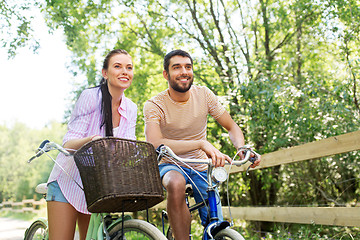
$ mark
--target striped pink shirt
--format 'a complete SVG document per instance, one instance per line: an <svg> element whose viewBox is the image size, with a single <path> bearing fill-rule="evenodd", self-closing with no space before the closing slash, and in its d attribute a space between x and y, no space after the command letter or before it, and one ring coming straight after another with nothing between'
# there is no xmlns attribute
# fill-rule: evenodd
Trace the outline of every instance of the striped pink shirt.
<svg viewBox="0 0 360 240"><path fill-rule="evenodd" d="M77 101L68 124L68 130L63 139L63 144L72 139L77 139L95 135L105 136L105 130L104 126L100 129L101 122L102 118L101 113L101 92L99 87L95 87L83 91ZM65 197L72 206L74 206L77 211L88 214L85 196L83 192L69 176L65 173L55 164L54 167L49 177L48 182L57 181ZM113 132L114 136L129 139L135 139L135 130L137 115L137 105L123 95L121 103L117 111L121 114L119 127L115 128ZM75 164L73 157L67 157L61 153L57 157L56 161L59 164L82 186L82 184L78 169Z"/></svg>

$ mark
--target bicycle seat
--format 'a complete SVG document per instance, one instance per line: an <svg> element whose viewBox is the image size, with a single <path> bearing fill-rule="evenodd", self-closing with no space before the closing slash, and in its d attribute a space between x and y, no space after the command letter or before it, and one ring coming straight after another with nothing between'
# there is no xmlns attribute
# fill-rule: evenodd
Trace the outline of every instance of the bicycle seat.
<svg viewBox="0 0 360 240"><path fill-rule="evenodd" d="M37 185L35 189L36 192L40 194L46 194L47 192L47 183L42 183L38 185Z"/></svg>

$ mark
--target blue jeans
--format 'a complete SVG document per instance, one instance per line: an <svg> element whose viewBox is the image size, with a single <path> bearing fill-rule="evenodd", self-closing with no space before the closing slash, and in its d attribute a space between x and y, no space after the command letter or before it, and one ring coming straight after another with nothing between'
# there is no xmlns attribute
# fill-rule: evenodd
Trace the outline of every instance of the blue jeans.
<svg viewBox="0 0 360 240"><path fill-rule="evenodd" d="M193 193L196 203L201 202L208 197L207 190L208 185L194 170L187 168L183 167L179 167L173 164L168 163L164 163L159 165L160 174L161 180L166 173L172 170L176 171L182 174L186 181L186 184L191 184L193 188ZM207 223L208 210L206 206L199 209L199 212L201 220L201 223L204 227ZM217 207L219 220L220 218L221 222L223 219L221 207L221 203L217 189L216 191ZM207 180L207 171L199 172L198 172L203 178ZM187 174L191 179L195 183L196 187L194 185L186 175ZM197 187L199 190L198 192ZM201 194L203 197L202 199Z"/></svg>

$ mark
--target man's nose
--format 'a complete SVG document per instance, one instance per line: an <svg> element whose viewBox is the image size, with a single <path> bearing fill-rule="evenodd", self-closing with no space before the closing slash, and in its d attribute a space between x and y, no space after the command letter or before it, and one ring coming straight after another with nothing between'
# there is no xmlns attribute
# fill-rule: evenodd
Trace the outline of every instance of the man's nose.
<svg viewBox="0 0 360 240"><path fill-rule="evenodd" d="M188 72L185 66L183 67L181 67L181 73L183 74Z"/></svg>

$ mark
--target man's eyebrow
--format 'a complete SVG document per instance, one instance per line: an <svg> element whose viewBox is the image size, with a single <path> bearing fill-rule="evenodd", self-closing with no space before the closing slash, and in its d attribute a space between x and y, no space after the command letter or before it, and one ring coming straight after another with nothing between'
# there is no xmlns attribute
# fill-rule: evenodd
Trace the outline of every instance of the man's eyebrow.
<svg viewBox="0 0 360 240"><path fill-rule="evenodd" d="M180 63L176 63L172 65L171 66L171 67L178 66L182 65ZM187 63L183 65L187 66L192 66L192 64L190 63Z"/></svg>

